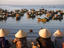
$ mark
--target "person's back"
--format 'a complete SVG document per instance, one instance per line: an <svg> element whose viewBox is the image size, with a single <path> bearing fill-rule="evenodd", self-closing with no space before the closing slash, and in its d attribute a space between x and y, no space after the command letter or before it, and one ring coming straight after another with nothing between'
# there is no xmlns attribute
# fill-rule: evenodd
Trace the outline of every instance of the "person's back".
<svg viewBox="0 0 64 48"><path fill-rule="evenodd" d="M0 37L0 48L6 48L5 44L4 40L5 41L4 37Z"/></svg>
<svg viewBox="0 0 64 48"><path fill-rule="evenodd" d="M9 41L5 39L5 37L7 34L6 30L2 29L0 29L0 48L9 48L10 46L9 45L11 44L7 44L8 42L6 41Z"/></svg>
<svg viewBox="0 0 64 48"><path fill-rule="evenodd" d="M16 38L14 39L14 43L16 43L16 47L19 48L27 48L27 42L25 41L27 41L25 37L23 38Z"/></svg>
<svg viewBox="0 0 64 48"><path fill-rule="evenodd" d="M40 48L54 48L53 41L52 43L51 38L43 38L39 37L38 39L37 37L37 40L40 46Z"/></svg>
<svg viewBox="0 0 64 48"><path fill-rule="evenodd" d="M55 41L55 44L56 48L63 48L62 45L64 42L64 38L62 37L56 37L54 43Z"/></svg>
<svg viewBox="0 0 64 48"><path fill-rule="evenodd" d="M16 48L28 48L27 45L26 33L21 30L19 30L15 35L16 38L12 41L16 44Z"/></svg>
<svg viewBox="0 0 64 48"><path fill-rule="evenodd" d="M63 34L60 30L56 30L58 31L54 32L53 36L56 38L53 40L56 48L63 48L64 44L62 43L64 43L64 39Z"/></svg>
<svg viewBox="0 0 64 48"><path fill-rule="evenodd" d="M39 31L39 35L40 37L36 39L36 43L33 43L33 48L38 48L36 47L41 48L54 48L54 45L52 41L51 40L51 33L46 29L42 29Z"/></svg>

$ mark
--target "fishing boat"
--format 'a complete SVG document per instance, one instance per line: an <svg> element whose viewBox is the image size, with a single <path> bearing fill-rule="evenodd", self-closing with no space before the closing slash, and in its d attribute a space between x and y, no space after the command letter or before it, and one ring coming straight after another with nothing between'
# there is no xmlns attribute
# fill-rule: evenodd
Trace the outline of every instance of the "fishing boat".
<svg viewBox="0 0 64 48"><path fill-rule="evenodd" d="M38 11L36 11L36 15L40 15L41 17L42 13L43 12Z"/></svg>
<svg viewBox="0 0 64 48"><path fill-rule="evenodd" d="M0 20L4 20L8 18L4 15L0 15Z"/></svg>
<svg viewBox="0 0 64 48"><path fill-rule="evenodd" d="M16 19L17 21L20 20L21 17L20 14L16 13Z"/></svg>

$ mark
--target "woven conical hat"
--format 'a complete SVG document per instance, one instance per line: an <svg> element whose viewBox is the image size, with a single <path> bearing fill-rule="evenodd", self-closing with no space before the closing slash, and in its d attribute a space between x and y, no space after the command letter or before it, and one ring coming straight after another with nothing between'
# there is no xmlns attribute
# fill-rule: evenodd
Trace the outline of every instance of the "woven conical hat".
<svg viewBox="0 0 64 48"><path fill-rule="evenodd" d="M63 36L62 32L58 29L58 30L55 31L57 32L54 32L53 36L58 37L62 37Z"/></svg>
<svg viewBox="0 0 64 48"><path fill-rule="evenodd" d="M46 29L41 29L39 32L39 36L43 38L47 38L51 37L51 33Z"/></svg>
<svg viewBox="0 0 64 48"><path fill-rule="evenodd" d="M23 30L19 30L15 35L15 37L20 38L26 37L27 33L22 31Z"/></svg>
<svg viewBox="0 0 64 48"><path fill-rule="evenodd" d="M9 34L9 32L5 29L0 29L0 37L3 37Z"/></svg>

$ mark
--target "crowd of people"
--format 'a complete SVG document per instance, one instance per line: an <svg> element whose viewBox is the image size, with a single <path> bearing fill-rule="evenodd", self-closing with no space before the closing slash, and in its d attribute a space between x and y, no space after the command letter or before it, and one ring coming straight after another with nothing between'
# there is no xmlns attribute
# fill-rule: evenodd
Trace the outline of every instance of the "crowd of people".
<svg viewBox="0 0 64 48"><path fill-rule="evenodd" d="M44 29L40 29L39 33L39 37L37 37L32 43L31 41L31 48L64 48L64 39L63 32L62 32L58 29L57 31L56 29L56 33L55 31L52 36L51 32L47 29L43 28ZM26 41L28 41L27 38L27 33L22 30L19 30L15 35L15 39L10 41L6 39L6 36L10 33L8 31L4 29L0 29L0 48L1 48L13 48L11 47L13 46L14 43L15 45L15 47L12 47L15 48L29 48L30 45L27 44L30 44ZM52 41L51 37L54 36L54 39Z"/></svg>

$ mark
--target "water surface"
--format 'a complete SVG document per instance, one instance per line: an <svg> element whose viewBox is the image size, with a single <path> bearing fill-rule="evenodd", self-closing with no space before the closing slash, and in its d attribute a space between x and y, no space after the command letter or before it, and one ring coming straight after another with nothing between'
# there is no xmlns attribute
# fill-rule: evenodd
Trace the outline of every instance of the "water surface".
<svg viewBox="0 0 64 48"><path fill-rule="evenodd" d="M58 20L50 20L50 21L45 23L41 22L38 22L37 19L38 17L43 18L43 14L42 16L37 16L33 19L31 18L27 18L27 16L25 12L24 17L23 15L19 21L16 21L16 18L14 17L15 18L11 17L7 17L9 18L5 21L0 21L0 28L5 28L11 31L10 32L10 33L8 37L10 38L10 37L14 38L14 34L20 29L24 31L25 33L26 31L28 35L28 39L34 38L38 37L38 33L40 29L40 27L50 29L48 30L52 33L56 31L58 29L60 29L63 33L64 29L64 19L60 21ZM10 11L12 10L25 8L29 10L29 9L34 8L36 10L42 8L44 8L50 10L54 10L59 9L64 10L63 7L53 7L39 6L0 6L0 8L7 9ZM35 33L29 33L29 29L33 29L33 32ZM44 16L45 16L45 15L44 14ZM64 18L64 17L63 16L63 18Z"/></svg>

